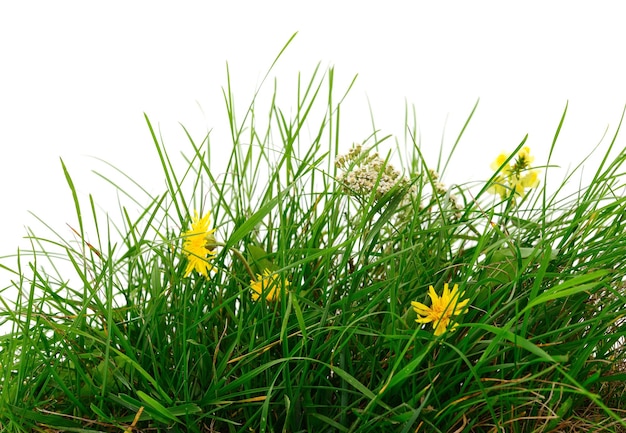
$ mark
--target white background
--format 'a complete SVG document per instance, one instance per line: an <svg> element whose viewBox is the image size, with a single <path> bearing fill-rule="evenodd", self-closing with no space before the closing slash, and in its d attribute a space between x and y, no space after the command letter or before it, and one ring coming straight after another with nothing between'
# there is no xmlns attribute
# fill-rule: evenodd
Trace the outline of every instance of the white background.
<svg viewBox="0 0 626 433"><path fill-rule="evenodd" d="M578 161L598 143L606 129L613 135L626 101L626 16L618 1L581 2L577 1L291 1L275 1L185 2L139 1L111 2L29 1L0 3L0 258L2 264L14 268L16 247L27 247L25 225L46 236L49 232L27 211L32 211L63 235L73 236L64 223L76 224L71 195L64 179L59 158L64 158L83 200L89 192L105 208L116 204L105 197L109 191L89 170L103 167L94 157L105 159L159 193L163 188L163 179L148 129L143 118L144 111L161 130L169 151L188 150L179 121L200 141L210 128L218 138L228 127L221 89L226 83L225 65L228 60L239 108L248 103L254 89L280 49L294 32L299 32L275 71L279 82L292 83L298 71L308 77L317 63L335 67L339 90L358 74L357 83L342 113L342 139L346 148L371 133L368 99L378 128L385 133L403 136L405 102L415 106L424 148L434 158L442 141L449 147L479 97L479 107L462 141L448 183L490 177L489 164L501 150L512 150L526 135L539 164L544 161L567 100L570 106L554 160L561 162L563 176L570 161ZM623 149L625 136L618 138L617 148Z"/></svg>

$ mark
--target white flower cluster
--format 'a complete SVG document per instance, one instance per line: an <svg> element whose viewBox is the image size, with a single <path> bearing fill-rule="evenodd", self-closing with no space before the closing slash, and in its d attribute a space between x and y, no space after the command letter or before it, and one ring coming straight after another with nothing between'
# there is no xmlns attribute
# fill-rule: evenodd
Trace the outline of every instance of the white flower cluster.
<svg viewBox="0 0 626 433"><path fill-rule="evenodd" d="M376 152L370 155L367 150L363 150L362 145L358 144L352 147L347 155L339 155L336 160L336 166L345 171L339 179L343 185L344 190L353 195L368 196L375 189L375 197L380 198L390 191L394 186L408 184L408 179L401 177L400 172L380 158L379 154Z"/></svg>

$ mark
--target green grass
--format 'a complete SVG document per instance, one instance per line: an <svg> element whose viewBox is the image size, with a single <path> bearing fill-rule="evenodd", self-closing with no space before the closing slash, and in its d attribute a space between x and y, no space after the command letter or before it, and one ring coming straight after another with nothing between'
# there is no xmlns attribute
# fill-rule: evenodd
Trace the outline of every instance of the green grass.
<svg viewBox="0 0 626 433"><path fill-rule="evenodd" d="M336 89L334 69L297 76L296 100L281 109L277 81L267 102L259 97L262 87L243 111L236 108L230 79L223 91L231 142L213 144L210 134L198 141L187 133L189 144L181 170L146 117L163 170L164 191L153 196L123 173L99 174L122 197L118 217L98 210L95 197L80 201L68 167L62 166L77 214L71 229L48 227L50 235L30 233L31 251L21 251L14 272L14 286L4 289L0 321L11 330L0 338L0 425L4 431L128 432L133 431L246 432L474 432L625 431L623 382L626 378L625 353L623 349L626 257L623 151L615 152L613 139L590 184L569 195L564 183L552 184L555 161L534 161L541 183L521 194L492 195L488 190L506 170L484 173L485 183L448 188L432 169L455 157L453 151L434 162L423 158L414 121L407 115L404 141L365 131L361 151L334 164L347 147L339 138L342 103L352 86ZM440 295L445 283L458 284L470 304L456 319L457 329L434 337L433 326L417 323L411 300L431 305L426 292L431 284ZM195 272L185 277L187 258L181 249L196 209L201 216L210 210L216 248L209 279ZM274 301L251 299L251 277L267 268L291 283ZM512 143L509 164L513 164L526 143ZM353 183L348 173L369 174L371 183ZM402 148L403 161L388 158L392 149ZM566 115L566 108L550 149L551 156ZM215 164L219 152L229 152L225 163ZM17 288L15 303L4 295ZM462 129L453 147L462 146ZM366 171L377 160L380 170Z"/></svg>

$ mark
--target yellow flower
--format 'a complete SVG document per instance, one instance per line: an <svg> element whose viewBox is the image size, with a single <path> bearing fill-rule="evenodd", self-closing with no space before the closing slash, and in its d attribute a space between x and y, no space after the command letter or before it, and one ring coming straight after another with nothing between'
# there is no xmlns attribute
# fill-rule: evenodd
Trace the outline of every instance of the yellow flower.
<svg viewBox="0 0 626 433"><path fill-rule="evenodd" d="M509 182L512 188L519 196L524 197L526 188L532 188L537 187L539 183L538 174L536 170L530 170L522 176L518 175L514 175L509 178Z"/></svg>
<svg viewBox="0 0 626 433"><path fill-rule="evenodd" d="M438 336L444 333L448 329L452 316L458 315L465 312L465 308L469 300L458 301L465 294L458 291L458 284L454 285L452 291L449 290L448 283L444 283L444 288L443 295L439 298L432 285L429 288L429 295L432 302L432 306L428 307L420 302L412 301L411 304L415 312L420 316L415 321L419 323L433 323L434 335ZM456 324L451 327L452 331L456 326Z"/></svg>
<svg viewBox="0 0 626 433"><path fill-rule="evenodd" d="M524 170L524 169L528 168L535 158L530 155L530 147L526 146L519 151L515 166L518 171Z"/></svg>
<svg viewBox="0 0 626 433"><path fill-rule="evenodd" d="M505 153L501 153L491 165L490 164L491 169L495 171L499 169L504 163L507 159L508 157ZM507 168L508 167L503 167L503 170Z"/></svg>
<svg viewBox="0 0 626 433"><path fill-rule="evenodd" d="M530 170L530 164L534 161L534 157L530 155L530 148L526 145L518 152L518 156L514 164L503 165L508 158L506 154L501 153L491 165L492 170L500 170L500 174L494 179L494 183L489 187L488 192L499 195L504 200L512 194L513 201L517 195L524 197L527 188L533 188L537 187L539 183L538 174L537 170Z"/></svg>
<svg viewBox="0 0 626 433"><path fill-rule="evenodd" d="M216 255L215 246L214 229L209 230L210 220L210 211L203 217L199 219L197 211L194 211L194 216L192 220L191 229L182 234L184 240L182 249L187 258L188 262L185 272L185 277L189 276L193 270L194 270L208 278L209 272L215 268L209 261Z"/></svg>
<svg viewBox="0 0 626 433"><path fill-rule="evenodd" d="M489 186L488 192L492 194L498 194L504 200L508 196L509 190L506 184L507 180L502 176L497 176L494 180L490 187Z"/></svg>
<svg viewBox="0 0 626 433"><path fill-rule="evenodd" d="M278 274L272 272L268 269L264 269L263 275L257 274L257 280L250 280L250 287L253 291L251 295L254 301L258 301L261 295L265 296L266 300L271 302L277 300L281 291L281 281ZM289 281L284 281L285 290L289 285Z"/></svg>

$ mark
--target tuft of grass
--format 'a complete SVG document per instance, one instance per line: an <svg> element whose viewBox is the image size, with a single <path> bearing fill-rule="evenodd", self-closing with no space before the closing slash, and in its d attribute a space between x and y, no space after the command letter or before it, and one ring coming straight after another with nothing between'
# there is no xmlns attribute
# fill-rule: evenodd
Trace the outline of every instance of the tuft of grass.
<svg viewBox="0 0 626 433"><path fill-rule="evenodd" d="M51 227L47 238L30 232L31 250L19 252L13 286L3 290L0 322L10 329L0 337L0 426L7 432L41 431L340 432L626 431L623 385L626 373L624 348L626 253L623 150L614 155L615 134L590 184L567 196L563 185L550 185L553 160L522 164L520 155L529 155L524 139L501 158L495 172L486 172L484 185L450 187L423 156L408 114L401 161L391 157L389 137L377 139L376 133L349 151L339 137L342 104L351 87L337 91L334 70L317 68L307 77L299 74L293 111L279 107L277 81L267 103L261 103L261 86L243 112L236 109L230 78L223 92L231 143L212 145L210 133L198 142L190 134L184 169L180 171L146 115L146 121L163 169L164 191L154 196L119 172L139 194L107 175L98 174L135 207L131 210L121 203L118 218L98 211L95 199L80 201L68 167L61 165L75 204L75 221L62 231ZM450 317L456 326L435 337L432 323L420 324L412 300L432 307L429 286L440 296L445 284L457 285L468 306ZM209 212L213 233L204 246L216 254L200 257L182 247L193 234L194 210L201 216ZM207 274L185 272L192 253L214 266ZM516 192L510 186L541 166L540 182ZM567 106L555 133L550 156L566 117ZM273 296L252 296L254 283ZM214 156L228 154L224 165L216 164ZM11 289L18 293L13 301L4 297ZM455 142L459 146L466 123Z"/></svg>

